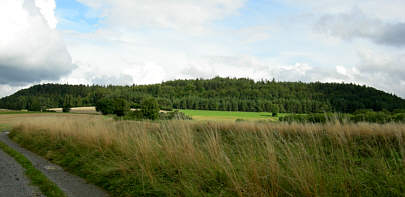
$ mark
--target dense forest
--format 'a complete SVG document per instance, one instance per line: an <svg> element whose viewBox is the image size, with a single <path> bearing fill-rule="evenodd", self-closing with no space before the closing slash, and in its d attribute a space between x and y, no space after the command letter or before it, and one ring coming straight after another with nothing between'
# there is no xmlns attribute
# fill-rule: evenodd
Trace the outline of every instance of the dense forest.
<svg viewBox="0 0 405 197"><path fill-rule="evenodd" d="M212 79L176 80L164 82L160 84L123 86L102 86L50 84L37 85L19 91L13 95L0 99L0 108L14 109L18 110L25 109L37 111L43 109L58 107L63 107L67 102L69 106L93 106L101 99L108 97L117 97L127 100L132 107L137 108L144 98L156 97L161 109L202 109L206 110L272 112L306 113L329 112L340 112L351 113L359 109L371 109L375 111L387 110L392 111L396 109L405 109L405 100L394 95L383 92L371 87L342 83L326 83L280 82L264 80L256 82L250 79L242 78L223 78L217 77Z"/></svg>

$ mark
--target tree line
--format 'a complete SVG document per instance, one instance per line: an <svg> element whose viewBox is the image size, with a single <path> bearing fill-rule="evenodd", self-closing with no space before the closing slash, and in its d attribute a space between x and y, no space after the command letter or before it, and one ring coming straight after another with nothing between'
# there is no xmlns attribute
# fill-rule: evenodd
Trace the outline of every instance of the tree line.
<svg viewBox="0 0 405 197"><path fill-rule="evenodd" d="M333 112L352 113L359 109L371 109L375 111L387 110L392 111L396 109L405 109L405 100L397 96L369 87L344 83L326 83L280 82L265 80L255 81L245 78L224 78L216 77L211 79L175 80L149 85L115 86L52 84L35 85L27 89L21 90L10 96L0 99L0 108L14 109L18 110L25 109L36 111L57 107L72 106L78 107L85 106L95 106L98 101L107 98L119 98L125 100L131 108L139 108L143 99L149 97L154 97L157 101L160 108L164 110L179 109L191 109L233 111L270 112L279 113L314 113Z"/></svg>

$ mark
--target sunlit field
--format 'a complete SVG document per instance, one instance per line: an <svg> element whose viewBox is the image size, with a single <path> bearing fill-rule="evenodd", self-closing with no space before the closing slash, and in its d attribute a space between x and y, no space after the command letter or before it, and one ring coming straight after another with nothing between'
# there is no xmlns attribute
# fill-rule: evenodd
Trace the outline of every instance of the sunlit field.
<svg viewBox="0 0 405 197"><path fill-rule="evenodd" d="M29 149L61 165L66 169L104 188L114 196L402 196L405 190L405 176L404 143L405 125L396 123L382 124L359 123L295 124L282 123L236 122L164 121L160 122L142 121L118 121L103 119L99 116L81 115L83 116L36 117L20 122L11 133L12 139Z"/></svg>
<svg viewBox="0 0 405 197"><path fill-rule="evenodd" d="M272 113L264 112L244 112L224 111L220 111L198 110L179 110L189 116L190 116L195 120L212 120L221 121L225 120L229 121L242 120L263 120L276 121L279 119L276 117L272 117ZM284 114L280 114L278 115L282 115Z"/></svg>

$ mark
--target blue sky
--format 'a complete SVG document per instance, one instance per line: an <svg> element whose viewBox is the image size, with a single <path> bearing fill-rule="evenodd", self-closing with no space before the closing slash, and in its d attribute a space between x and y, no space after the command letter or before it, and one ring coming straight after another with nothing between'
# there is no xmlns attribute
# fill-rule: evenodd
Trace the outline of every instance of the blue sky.
<svg viewBox="0 0 405 197"><path fill-rule="evenodd" d="M73 0L56 0L56 8L55 10L56 16L59 20L59 23L57 25L57 29L62 31L65 30L70 30L84 33L93 32L99 28L101 24L102 17L98 16L96 12L91 9L87 6L77 1Z"/></svg>
<svg viewBox="0 0 405 197"><path fill-rule="evenodd" d="M280 81L301 81L342 82L363 84L405 97L405 40L403 36L405 32L405 2L401 0L371 0L367 1L347 0L214 0L207 1L191 0L30 0L4 0L0 9L1 17L15 19L14 21L0 20L0 25L7 27L0 34L6 42L0 46L0 69L7 71L1 77L8 80L0 80L0 96L8 95L20 89L34 84L47 82L97 84L147 84L182 78L208 78L216 76L231 77L247 77L257 80L275 78ZM10 78L10 73L23 73L15 78ZM25 36L24 32L31 32L30 37ZM18 47L23 43L29 47ZM38 52L29 53L28 49Z"/></svg>

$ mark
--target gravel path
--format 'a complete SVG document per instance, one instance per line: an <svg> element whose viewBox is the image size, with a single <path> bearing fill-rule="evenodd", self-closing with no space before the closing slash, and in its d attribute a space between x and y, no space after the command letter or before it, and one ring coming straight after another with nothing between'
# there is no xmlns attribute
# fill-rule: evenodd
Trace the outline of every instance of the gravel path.
<svg viewBox="0 0 405 197"><path fill-rule="evenodd" d="M109 196L106 192L94 185L86 183L84 179L66 172L60 167L33 153L21 147L17 144L9 139L6 133L0 133L0 141L1 141L22 154L29 160L32 162L33 166L39 170L45 175L61 189L69 197L105 197ZM23 170L21 166L10 157L7 158L7 154L3 152L3 154L0 153L0 196L11 196L9 197L18 196L22 196L23 197L27 195L18 195L17 192L14 196L12 191L20 190L21 183L17 184L15 178L12 176L16 174L18 169L23 176ZM11 187L10 188L11 195L2 195L3 181L7 187L7 185L18 185L15 188ZM32 196L29 192L33 191L28 189L22 190L21 188L21 192L28 192L28 196ZM3 176L3 171L7 171L11 172L9 175ZM8 164L5 161L3 165L3 160L7 161L10 163L14 162L14 164ZM19 176L18 179L23 180ZM8 170L9 168L14 170Z"/></svg>
<svg viewBox="0 0 405 197"><path fill-rule="evenodd" d="M40 197L44 196L39 192L39 189L31 185L29 180L24 174L24 169L11 157L0 149L0 197Z"/></svg>

